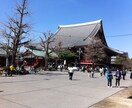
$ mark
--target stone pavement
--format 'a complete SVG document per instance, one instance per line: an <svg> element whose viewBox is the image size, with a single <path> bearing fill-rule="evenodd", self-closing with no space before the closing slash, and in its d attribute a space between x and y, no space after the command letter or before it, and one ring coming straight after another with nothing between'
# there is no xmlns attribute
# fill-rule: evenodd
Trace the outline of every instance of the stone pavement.
<svg viewBox="0 0 132 108"><path fill-rule="evenodd" d="M68 76L67 72L51 71L42 71L37 74L37 75L33 74L25 75L18 75L11 77L4 77L0 76L0 108L88 108L92 105L102 100L107 97L108 97L117 92L127 87L132 85L132 83L130 79L129 80L129 75L128 73L125 81L121 80L121 88L107 88L107 81L105 76L101 77L98 72L95 74L95 78L89 78L87 73L79 72L75 72L72 81L68 80ZM113 79L113 84L115 83L115 79Z"/></svg>

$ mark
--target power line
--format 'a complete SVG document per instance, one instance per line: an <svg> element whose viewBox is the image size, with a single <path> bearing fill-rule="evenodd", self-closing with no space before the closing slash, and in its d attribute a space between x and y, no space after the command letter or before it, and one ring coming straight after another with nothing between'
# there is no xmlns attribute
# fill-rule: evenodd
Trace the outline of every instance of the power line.
<svg viewBox="0 0 132 108"><path fill-rule="evenodd" d="M121 37L132 36L132 33L128 34L123 34L111 35L105 36L109 38L114 37ZM31 31L43 34L45 32L42 32L37 30L33 30ZM59 36L65 36L66 37L65 35L56 35ZM71 35L67 36L68 37L71 37L69 36Z"/></svg>
<svg viewBox="0 0 132 108"><path fill-rule="evenodd" d="M106 36L107 38L120 37L125 37L132 36L132 33L128 34L123 34L111 35ZM37 33L43 34L44 32L36 30L30 30ZM68 36L64 35L56 35L59 36L71 37L71 35ZM35 38L34 40L36 40ZM80 36L79 35L79 37L80 37Z"/></svg>
<svg viewBox="0 0 132 108"><path fill-rule="evenodd" d="M43 32L36 30L30 30L34 32L43 34L45 32Z"/></svg>
<svg viewBox="0 0 132 108"><path fill-rule="evenodd" d="M132 34L119 34L121 35L117 35L105 36L108 37L121 37L132 36Z"/></svg>

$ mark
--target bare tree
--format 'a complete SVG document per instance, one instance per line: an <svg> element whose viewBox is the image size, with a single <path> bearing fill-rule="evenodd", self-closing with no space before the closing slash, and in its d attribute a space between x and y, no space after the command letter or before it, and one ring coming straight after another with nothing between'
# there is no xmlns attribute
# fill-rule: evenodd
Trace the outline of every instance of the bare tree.
<svg viewBox="0 0 132 108"><path fill-rule="evenodd" d="M44 37L44 39L41 37L40 36L41 41L41 45L45 51L45 64L44 69L47 70L48 66L48 62L50 55L51 52L52 54L52 50L50 49L52 49L50 45L53 41L54 42L53 34L50 32L46 33L43 33Z"/></svg>
<svg viewBox="0 0 132 108"><path fill-rule="evenodd" d="M54 52L58 53L62 48L62 43L63 42L59 41L55 43L54 48L51 48L55 51Z"/></svg>
<svg viewBox="0 0 132 108"><path fill-rule="evenodd" d="M17 16L13 17L8 17L8 22L5 24L4 24L6 28L5 33L4 31L4 36L10 38L12 51L12 62L15 66L15 60L16 56L19 46L25 43L26 42L22 42L22 41L25 37L24 38L24 33L25 35L29 33L30 28L29 23L26 23L25 21L25 17L30 14L29 13L27 10L27 0L22 0L22 3L18 3L16 6L15 15Z"/></svg>
<svg viewBox="0 0 132 108"><path fill-rule="evenodd" d="M93 67L94 65L95 61L96 63L98 62L102 62L106 57L105 48L106 48L104 44L102 43L100 39L92 39L90 44L89 44L85 47L84 48L84 58L92 61L93 63Z"/></svg>

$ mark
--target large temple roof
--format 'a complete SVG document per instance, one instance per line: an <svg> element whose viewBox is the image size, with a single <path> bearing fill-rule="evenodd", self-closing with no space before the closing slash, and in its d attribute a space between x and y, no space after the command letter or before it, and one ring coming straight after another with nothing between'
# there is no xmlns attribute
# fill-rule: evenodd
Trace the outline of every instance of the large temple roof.
<svg viewBox="0 0 132 108"><path fill-rule="evenodd" d="M98 20L96 21L90 22L78 24L66 25L61 25L58 27L58 31L56 32L54 36L55 40L55 43L56 45L61 42L62 46L61 46L62 48L73 47L82 46L90 44L93 41L91 41L94 37L98 36L98 38L100 38L103 42L109 51L112 52L112 55L120 54L124 54L124 52L122 51L116 50L112 48L108 47L104 34L103 29L102 20Z"/></svg>
<svg viewBox="0 0 132 108"><path fill-rule="evenodd" d="M90 22L77 24L67 25L61 25L59 26L57 31L54 35L53 38L55 39L53 44L52 42L50 45L53 46L59 46L57 45L61 43L61 47L64 48L79 47L87 45L91 43L95 36L96 37L97 37L101 39L103 43L107 48L108 52L112 55L123 54L125 53L122 51L116 50L112 48L110 48L107 44L104 33L102 24L102 20L98 20L96 21ZM42 48L40 44L41 43L32 43L31 45L25 46L29 48L31 47L35 47L37 49L42 49Z"/></svg>
<svg viewBox="0 0 132 108"><path fill-rule="evenodd" d="M66 25L61 25L58 27L58 31L55 34L54 38L56 39L56 43L58 42L62 42L62 47L67 47L80 46L87 45L91 42L92 38L96 36L100 29L102 33L104 35L102 26L102 20L98 20L96 21L90 22L78 24ZM105 40L104 36L103 37L103 38L105 42L105 43L107 47L107 44Z"/></svg>

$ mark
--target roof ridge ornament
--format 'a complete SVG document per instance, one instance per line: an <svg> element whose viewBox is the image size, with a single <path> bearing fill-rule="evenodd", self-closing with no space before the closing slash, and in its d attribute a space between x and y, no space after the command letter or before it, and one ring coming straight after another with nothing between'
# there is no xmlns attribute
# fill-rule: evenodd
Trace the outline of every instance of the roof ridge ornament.
<svg viewBox="0 0 132 108"><path fill-rule="evenodd" d="M102 19L98 20L90 22L83 23L75 24L63 25L59 25L58 28L69 27L74 27L87 25L91 25L97 23L97 24L102 22Z"/></svg>

